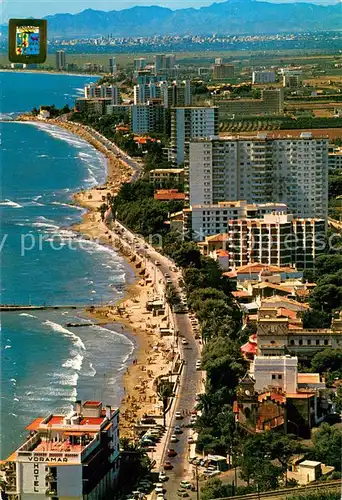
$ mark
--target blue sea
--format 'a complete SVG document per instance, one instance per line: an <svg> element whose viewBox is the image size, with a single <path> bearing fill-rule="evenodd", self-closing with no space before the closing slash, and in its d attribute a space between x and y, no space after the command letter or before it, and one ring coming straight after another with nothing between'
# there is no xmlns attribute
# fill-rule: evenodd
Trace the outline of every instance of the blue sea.
<svg viewBox="0 0 342 500"><path fill-rule="evenodd" d="M125 285L133 280L133 272L120 256L110 249L95 242L91 242L72 231L71 226L82 218L83 210L71 204L73 192L104 182L106 174L106 160L103 155L79 138L57 127L20 123L0 123L1 133L0 248L1 264L1 304L67 305L76 304L80 309L3 313L1 319L1 367L0 444L1 458L4 458L18 446L26 435L25 427L33 419L53 411L69 412L75 399L102 399L106 404L118 405L122 396L121 377L134 351L134 343L129 334L118 325L108 327L90 326L79 328L66 327L67 323L90 322L81 306L114 302L123 296ZM84 85L94 79L88 77L1 72L0 116L6 119L41 104L72 105L76 96L81 95Z"/></svg>

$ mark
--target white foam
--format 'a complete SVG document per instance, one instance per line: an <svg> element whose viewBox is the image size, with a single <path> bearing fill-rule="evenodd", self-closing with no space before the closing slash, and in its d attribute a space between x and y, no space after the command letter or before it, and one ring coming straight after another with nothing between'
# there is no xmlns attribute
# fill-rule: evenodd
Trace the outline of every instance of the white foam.
<svg viewBox="0 0 342 500"><path fill-rule="evenodd" d="M6 350L6 349L10 349L13 347L9 345L7 345L3 348Z"/></svg>
<svg viewBox="0 0 342 500"><path fill-rule="evenodd" d="M22 208L22 205L19 204L11 200L7 199L0 201L0 206L8 206L14 208Z"/></svg>
<svg viewBox="0 0 342 500"><path fill-rule="evenodd" d="M20 313L19 316L27 317L32 318L36 318L38 317L27 313Z"/></svg>
<svg viewBox="0 0 342 500"><path fill-rule="evenodd" d="M72 350L70 353L73 356L64 363L61 365L65 368L70 368L77 371L80 371L82 367L83 357L83 356L75 351Z"/></svg>
<svg viewBox="0 0 342 500"><path fill-rule="evenodd" d="M62 333L72 338L74 344L84 350L86 350L85 346L80 337L79 337L69 330L68 330L61 325L57 323L47 320L43 323L48 326L53 330L57 332Z"/></svg>
<svg viewBox="0 0 342 500"><path fill-rule="evenodd" d="M32 226L38 228L46 228L55 229L59 229L59 226L52 224L40 222L36 222L32 223Z"/></svg>

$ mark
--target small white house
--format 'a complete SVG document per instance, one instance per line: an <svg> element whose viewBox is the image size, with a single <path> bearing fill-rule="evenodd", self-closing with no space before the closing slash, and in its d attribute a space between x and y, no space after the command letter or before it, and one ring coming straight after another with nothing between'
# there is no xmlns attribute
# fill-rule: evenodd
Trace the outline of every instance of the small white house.
<svg viewBox="0 0 342 500"><path fill-rule="evenodd" d="M38 118L42 120L45 120L50 118L50 111L48 109L40 108L40 109L39 113Z"/></svg>

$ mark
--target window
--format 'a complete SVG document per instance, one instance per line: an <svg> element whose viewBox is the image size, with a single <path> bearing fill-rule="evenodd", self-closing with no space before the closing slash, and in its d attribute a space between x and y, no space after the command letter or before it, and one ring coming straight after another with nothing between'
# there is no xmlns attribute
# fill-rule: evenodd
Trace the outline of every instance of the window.
<svg viewBox="0 0 342 500"><path fill-rule="evenodd" d="M282 374L278 374L278 380L282 380Z"/></svg>
<svg viewBox="0 0 342 500"><path fill-rule="evenodd" d="M316 339L316 345L319 345L320 342L319 339Z"/></svg>
<svg viewBox="0 0 342 500"><path fill-rule="evenodd" d="M307 341L307 345L311 345L311 339L308 339Z"/></svg>
<svg viewBox="0 0 342 500"><path fill-rule="evenodd" d="M272 380L275 380L276 379L276 375L274 374L272 374Z"/></svg>
<svg viewBox="0 0 342 500"><path fill-rule="evenodd" d="M301 338L299 341L299 345L303 345L303 341Z"/></svg>
<svg viewBox="0 0 342 500"><path fill-rule="evenodd" d="M295 345L295 341L292 339L290 342L291 345Z"/></svg>
<svg viewBox="0 0 342 500"><path fill-rule="evenodd" d="M324 340L324 345L328 345L328 340Z"/></svg>

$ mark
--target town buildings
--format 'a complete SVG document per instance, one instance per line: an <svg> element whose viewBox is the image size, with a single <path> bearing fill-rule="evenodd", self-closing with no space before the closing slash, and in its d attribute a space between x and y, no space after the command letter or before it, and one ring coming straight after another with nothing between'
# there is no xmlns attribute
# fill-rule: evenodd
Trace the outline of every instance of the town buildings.
<svg viewBox="0 0 342 500"><path fill-rule="evenodd" d="M269 202L284 203L288 206L288 210L294 217L307 218L321 218L326 220L328 213L328 138L313 138L310 133L302 133L300 137L277 137L260 134L254 137L207 137L211 133L206 129L206 122L196 130L204 137L208 138L195 138L196 131L190 132L193 126L191 119L187 121L187 130L184 125L179 126L178 120L174 118L172 144L180 162L184 159L184 147L177 143L184 141L185 129L191 138L185 173L185 184L190 206L199 205L212 205L222 201L230 201L245 200L249 203L265 203ZM211 121L215 125L215 117ZM214 108L203 108L209 110Z"/></svg>
<svg viewBox="0 0 342 500"><path fill-rule="evenodd" d="M259 71L253 71L252 76L252 84L265 84L274 83L276 80L276 76L275 71L270 71L263 70Z"/></svg>
<svg viewBox="0 0 342 500"><path fill-rule="evenodd" d="M235 68L234 70L234 65L230 64L226 64L222 63L222 60L216 60L215 64L213 66L213 80L221 80L232 79L234 78Z"/></svg>
<svg viewBox="0 0 342 500"><path fill-rule="evenodd" d="M102 98L111 99L111 105L119 105L121 102L120 90L118 86L106 84L98 85L94 83L85 86L85 99Z"/></svg>
<svg viewBox="0 0 342 500"><path fill-rule="evenodd" d="M119 434L119 410L115 410L108 406L102 409L102 403L97 401L86 401L82 404L79 400L75 405L75 409L68 416L51 414L46 417L37 417L27 428L30 434L20 447L6 460L7 465L5 469L6 493L11 498L19 498L23 500L32 500L49 497L58 498L62 500L98 500L106 498L114 493L120 465Z"/></svg>
<svg viewBox="0 0 342 500"><path fill-rule="evenodd" d="M183 185L184 179L184 169L178 168L174 169L154 169L149 172L149 180L157 186L160 187L170 187L171 185L174 187Z"/></svg>
<svg viewBox="0 0 342 500"><path fill-rule="evenodd" d="M215 235L219 233L228 233L228 221L254 217L258 218L263 216L264 214L283 213L287 211L287 206L284 204L269 203L261 204L249 204L245 201L241 201L220 202L214 205L193 205L189 208L184 209L184 226L183 230L186 235L197 241L202 241L206 236Z"/></svg>
<svg viewBox="0 0 342 500"><path fill-rule="evenodd" d="M111 75L115 75L117 72L117 67L116 58L117 57L113 56L109 58L109 71Z"/></svg>
<svg viewBox="0 0 342 500"><path fill-rule="evenodd" d="M278 266L287 266L294 263L299 269L313 268L316 257L324 247L326 228L326 222L322 219L294 219L292 214L278 213L266 214L261 218L241 218L237 220L231 219L228 224L228 250L231 267L239 267L254 262Z"/></svg>
<svg viewBox="0 0 342 500"><path fill-rule="evenodd" d="M213 98L213 104L219 107L219 115L221 120L231 119L235 117L259 115L282 115L284 111L284 93L283 89L265 89L261 91L261 99L242 98L240 99L225 99L221 97L217 97Z"/></svg>
<svg viewBox="0 0 342 500"><path fill-rule="evenodd" d="M332 152L329 152L328 157L328 165L329 171L337 170L342 172L342 149L340 146L339 148L335 148Z"/></svg>
<svg viewBox="0 0 342 500"><path fill-rule="evenodd" d="M218 135L219 130L218 107L179 107L171 110L171 143L169 153L169 161L178 166L184 163L186 149L188 146L190 139L208 137ZM203 182L203 177L197 180Z"/></svg>
<svg viewBox="0 0 342 500"><path fill-rule="evenodd" d="M64 50L60 50L56 51L56 69L59 71L65 70L66 68L66 54Z"/></svg>
<svg viewBox="0 0 342 500"><path fill-rule="evenodd" d="M164 54L157 54L155 57L155 74L157 75L161 73L165 74L169 74L171 69L172 70L175 68L176 62L176 56L173 54L166 55Z"/></svg>
<svg viewBox="0 0 342 500"><path fill-rule="evenodd" d="M301 71L284 71L283 74L283 87L292 88L297 88L301 86L302 84L303 79L303 75Z"/></svg>
<svg viewBox="0 0 342 500"><path fill-rule="evenodd" d="M288 353L299 357L299 359L309 359L320 350L327 348L337 348L342 346L342 316L332 320L331 328L327 329L305 329L300 326L291 325L291 320L287 317L279 317L276 308L272 306L272 299L269 300L269 307L259 308L259 315L257 325L257 336L258 354L265 356L280 356Z"/></svg>
<svg viewBox="0 0 342 500"><path fill-rule="evenodd" d="M150 99L157 98L161 99L165 108L180 106L191 106L191 85L189 80L181 82L180 81L168 82L167 81L161 82L155 82L144 84L139 84L134 86L134 104L142 104L147 103Z"/></svg>
<svg viewBox="0 0 342 500"><path fill-rule="evenodd" d="M166 125L165 118L165 109L163 104L160 99L152 99L144 104L132 105L130 109L130 124L132 133L143 135L152 132L164 134Z"/></svg>

